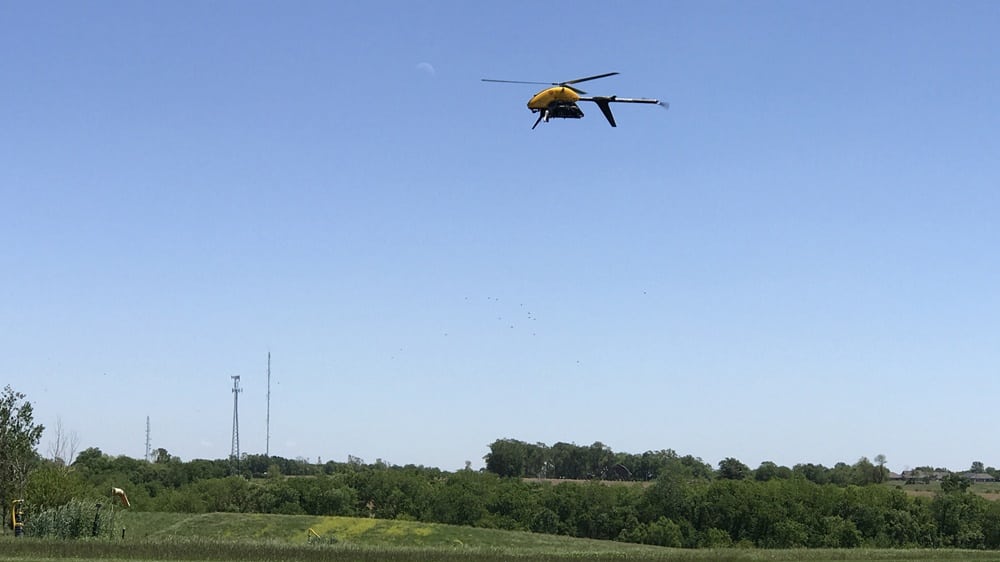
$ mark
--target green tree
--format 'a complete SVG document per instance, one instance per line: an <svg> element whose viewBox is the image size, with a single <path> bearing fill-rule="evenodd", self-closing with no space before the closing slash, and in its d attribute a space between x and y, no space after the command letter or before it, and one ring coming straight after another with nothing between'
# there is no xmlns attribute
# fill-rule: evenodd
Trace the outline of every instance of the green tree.
<svg viewBox="0 0 1000 562"><path fill-rule="evenodd" d="M960 493L942 493L935 496L931 504L931 513L936 523L942 545L948 547L971 549L982 549L988 537L983 533L983 522L984 516L988 511L988 500L972 494Z"/></svg>
<svg viewBox="0 0 1000 562"><path fill-rule="evenodd" d="M108 464L108 459L99 448L91 447L84 450L78 454L72 466L81 470L88 474L96 474L107 470Z"/></svg>
<svg viewBox="0 0 1000 562"><path fill-rule="evenodd" d="M595 441L591 446L587 448L585 455L586 459L586 474L588 478L603 478L610 467L614 465L614 455L610 448L599 441Z"/></svg>
<svg viewBox="0 0 1000 562"><path fill-rule="evenodd" d="M546 477L552 468L550 455L548 447L543 443L538 443L528 447L527 456L525 467L525 476L534 477Z"/></svg>
<svg viewBox="0 0 1000 562"><path fill-rule="evenodd" d="M753 472L755 481L768 481L774 479L789 479L792 475L792 470L786 467L777 465L777 464L771 461L763 461L759 467Z"/></svg>
<svg viewBox="0 0 1000 562"><path fill-rule="evenodd" d="M676 462L677 456L676 452L670 449L665 450L647 451L640 455L632 455L626 462L634 477L640 480L654 480L659 476L666 465L671 462Z"/></svg>
<svg viewBox="0 0 1000 562"><path fill-rule="evenodd" d="M847 486L853 482L854 474L854 467L843 462L837 462L833 467L828 470L826 474L828 482L840 486Z"/></svg>
<svg viewBox="0 0 1000 562"><path fill-rule="evenodd" d="M433 502L432 497L434 491L432 483L435 473L418 469L393 467L388 469L376 469L370 468L356 471L345 475L345 482L353 491L358 503L357 508L359 513L371 514L378 518L393 519L397 518L420 519L425 516Z"/></svg>
<svg viewBox="0 0 1000 562"><path fill-rule="evenodd" d="M539 484L527 484L517 480L505 479L492 485L488 491L486 508L489 513L482 526L511 530L529 530L533 519L541 507L537 496L534 492Z"/></svg>
<svg viewBox="0 0 1000 562"><path fill-rule="evenodd" d="M851 483L861 486L879 482L880 469L873 464L867 457L861 457L852 468Z"/></svg>
<svg viewBox="0 0 1000 562"><path fill-rule="evenodd" d="M838 515L829 515L822 518L819 525L822 530L823 534L819 537L817 546L825 548L851 548L860 546L863 538L853 521L843 519Z"/></svg>
<svg viewBox="0 0 1000 562"><path fill-rule="evenodd" d="M561 442L557 442L550 449L551 454L552 470L551 476L556 478L577 479L584 479L590 477L587 473L587 448L572 444Z"/></svg>
<svg viewBox="0 0 1000 562"><path fill-rule="evenodd" d="M983 522L982 526L985 548L993 550L1000 548L1000 504L995 501L988 502L984 511L982 520Z"/></svg>
<svg viewBox="0 0 1000 562"><path fill-rule="evenodd" d="M35 449L44 430L44 426L35 424L33 418L33 408L31 403L25 400L25 395L15 391L7 384L0 395L0 503L3 507L9 506L11 501L24 494L27 483L29 468L31 464L38 461L38 455Z"/></svg>
<svg viewBox="0 0 1000 562"><path fill-rule="evenodd" d="M560 521L558 515L553 511L546 507L540 507L531 517L529 524L531 532L553 534L558 533Z"/></svg>
<svg viewBox="0 0 1000 562"><path fill-rule="evenodd" d="M157 464L161 464L170 462L173 458L165 448L157 448L154 453L153 458L153 462Z"/></svg>
<svg viewBox="0 0 1000 562"><path fill-rule="evenodd" d="M792 471L794 475L800 476L816 484L825 484L829 482L829 472L831 471L821 464L818 465L810 463L805 464L798 464L793 467Z"/></svg>
<svg viewBox="0 0 1000 562"><path fill-rule="evenodd" d="M437 491L432 506L435 521L457 525L476 526L487 514L486 503L490 487L498 477L494 475L460 472L449 477Z"/></svg>
<svg viewBox="0 0 1000 562"><path fill-rule="evenodd" d="M75 497L84 495L86 488L85 484L79 474L70 470L54 461L45 461L42 466L30 472L26 489L26 497L30 498L32 505L47 508L57 507L68 503Z"/></svg>
<svg viewBox="0 0 1000 562"><path fill-rule="evenodd" d="M950 473L941 480L940 487L942 492L946 494L951 493L963 493L971 486L971 480L957 473Z"/></svg>
<svg viewBox="0 0 1000 562"><path fill-rule="evenodd" d="M250 512L252 506L250 501L251 485L246 479L238 476L231 476L226 478L200 481L180 489L184 491L193 489L199 498L203 498L207 512ZM297 497L297 493L293 491L288 496L293 498Z"/></svg>
<svg viewBox="0 0 1000 562"><path fill-rule="evenodd" d="M676 522L691 518L696 506L705 504L696 494L696 486L681 475L669 472L660 475L652 485L645 489L638 503L638 508L640 520L647 522L655 521L659 516L663 516Z"/></svg>
<svg viewBox="0 0 1000 562"><path fill-rule="evenodd" d="M747 478L751 472L748 466L737 459L730 457L719 462L718 477L722 479L733 480L742 480Z"/></svg>
<svg viewBox="0 0 1000 562"><path fill-rule="evenodd" d="M529 444L513 439L499 439L490 445L490 452L484 457L486 470L502 477L520 477L525 476L525 469L529 454Z"/></svg>
<svg viewBox="0 0 1000 562"><path fill-rule="evenodd" d="M877 467L876 480L877 483L881 483L884 482L888 475L888 471L885 466L887 460L885 455L880 453L875 456L874 460Z"/></svg>
<svg viewBox="0 0 1000 562"><path fill-rule="evenodd" d="M646 525L645 535L642 542L655 545L669 547L678 547L682 546L683 536L680 526L672 520L665 517L661 517L654 521Z"/></svg>
<svg viewBox="0 0 1000 562"><path fill-rule="evenodd" d="M682 467L691 479L701 479L708 480L712 478L713 472L711 465L707 463L703 462L701 458L690 455L686 455L670 462L667 467L669 471L669 465L675 463Z"/></svg>

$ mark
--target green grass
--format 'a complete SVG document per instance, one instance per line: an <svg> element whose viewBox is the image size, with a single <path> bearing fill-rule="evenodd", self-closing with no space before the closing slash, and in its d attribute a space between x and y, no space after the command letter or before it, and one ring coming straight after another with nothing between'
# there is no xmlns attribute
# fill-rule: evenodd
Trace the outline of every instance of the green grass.
<svg viewBox="0 0 1000 562"><path fill-rule="evenodd" d="M341 517L215 513L197 515L129 512L116 517L116 528L126 528L126 541L153 541L197 538L229 542L262 541L296 545L309 545L307 530L311 529L321 537L311 542L346 546L419 548L430 547L491 549L522 549L530 551L616 552L663 551L659 547L522 532L506 531L440 524L393 520Z"/></svg>
<svg viewBox="0 0 1000 562"><path fill-rule="evenodd" d="M169 513L120 512L115 517L115 537L72 541L14 538L9 533L0 537L0 562L29 560L43 562L71 559L81 561L147 561L160 560L193 561L363 561L415 562L420 561L462 561L497 562L506 560L550 562L570 560L605 561L814 561L910 561L949 560L1000 561L1000 552L937 550L884 550L850 549L838 550L674 549L528 533L401 521L351 518L218 513L196 515ZM324 540L308 542L306 533L311 528ZM121 539L121 527L126 529L125 539Z"/></svg>
<svg viewBox="0 0 1000 562"><path fill-rule="evenodd" d="M940 491L940 482L917 483L907 484L900 482L888 482L883 484L884 486L899 489L911 495L929 497ZM990 500L1000 500L1000 482L993 482L989 483L977 483L973 484L969 487L969 491Z"/></svg>

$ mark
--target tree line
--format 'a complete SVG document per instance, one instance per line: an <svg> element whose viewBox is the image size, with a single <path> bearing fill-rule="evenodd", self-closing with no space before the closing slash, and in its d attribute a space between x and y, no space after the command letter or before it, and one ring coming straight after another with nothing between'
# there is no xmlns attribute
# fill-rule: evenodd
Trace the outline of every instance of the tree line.
<svg viewBox="0 0 1000 562"><path fill-rule="evenodd" d="M23 440L0 434L26 453L1 474L0 489L6 502L14 496L27 500L27 534L34 532L30 521L57 521L50 513L97 501L107 502L111 488L124 488L135 510L196 513L231 512L326 515L412 520L689 548L739 546L766 548L821 547L946 547L1000 549L1000 504L970 493L968 479L951 474L932 497L911 497L899 486L879 484L885 473L883 457L827 467L805 464L790 468L764 462L754 470L732 457L713 467L696 457L662 449L637 455L616 453L599 442L589 446L528 444L506 438L491 443L485 470L442 471L436 468L367 463L359 459L321 464L266 455L244 455L237 464L234 459L183 461L160 448L151 461L108 455L96 448L85 449L69 464L59 457L43 458L34 448L40 436L21 395L12 394ZM11 413L0 411L0 426ZM0 410L12 401L0 400Z"/></svg>
<svg viewBox="0 0 1000 562"><path fill-rule="evenodd" d="M692 478L751 479L762 481L800 476L817 484L862 485L885 482L888 472L883 455L877 455L874 463L863 457L852 465L841 462L830 468L810 463L788 468L769 461L762 462L756 469L752 469L737 459L727 458L719 462L717 470L697 457L686 455L682 456L670 449L650 451L639 454L615 452L599 441L587 446L559 442L551 446L540 443L528 443L513 439L498 439L489 446L490 452L485 456L486 470L503 477L648 481L657 479L662 473L680 470Z"/></svg>
<svg viewBox="0 0 1000 562"><path fill-rule="evenodd" d="M83 498L105 498L112 487L126 488L134 510L192 513L237 512L354 516L433 522L680 547L752 546L762 548L824 547L921 547L1000 548L1000 504L970 493L960 480L931 497L910 497L899 486L818 483L793 470L789 478L725 478L677 459L661 469L655 479L642 483L527 479L471 470L448 472L421 466L329 462L322 464L249 454L240 463L242 474L232 474L233 464L227 460L196 460L185 462L170 456L153 462L103 454L98 448L85 449L71 466L61 466L49 460L39 459L29 478L26 496L37 513ZM249 479L250 472L266 467L266 476Z"/></svg>

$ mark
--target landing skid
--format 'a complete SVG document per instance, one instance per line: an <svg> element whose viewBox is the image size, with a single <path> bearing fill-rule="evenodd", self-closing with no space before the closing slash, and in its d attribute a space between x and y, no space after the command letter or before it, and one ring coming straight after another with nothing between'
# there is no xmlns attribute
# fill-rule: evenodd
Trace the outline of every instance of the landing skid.
<svg viewBox="0 0 1000 562"><path fill-rule="evenodd" d="M585 115L580 108L574 103L554 103L544 110L532 110L541 113L532 127L533 130L541 121L549 122L552 118L575 119L580 119Z"/></svg>

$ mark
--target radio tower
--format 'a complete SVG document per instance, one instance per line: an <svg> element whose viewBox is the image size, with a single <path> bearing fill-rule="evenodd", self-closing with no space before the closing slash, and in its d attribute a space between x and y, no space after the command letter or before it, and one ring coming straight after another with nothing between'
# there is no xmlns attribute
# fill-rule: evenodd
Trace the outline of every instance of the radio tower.
<svg viewBox="0 0 1000 562"><path fill-rule="evenodd" d="M232 433L232 438L231 459L235 464L237 471L239 467L240 451L239 438L238 403L238 395L243 390L239 388L240 375L230 376L233 380L233 388L232 390L234 398L233 420Z"/></svg>
<svg viewBox="0 0 1000 562"><path fill-rule="evenodd" d="M266 405L267 403L266 412L266 445L265 456L269 458L269 447L270 431L269 427L270 415L270 389L271 369L270 371L271 355L268 351L267 362L267 386Z"/></svg>
<svg viewBox="0 0 1000 562"><path fill-rule="evenodd" d="M146 462L149 462L151 457L150 430L150 419L147 415L146 424L146 430L145 453L145 458Z"/></svg>

